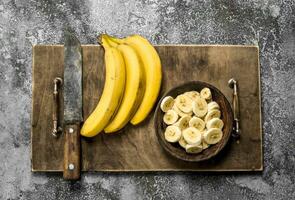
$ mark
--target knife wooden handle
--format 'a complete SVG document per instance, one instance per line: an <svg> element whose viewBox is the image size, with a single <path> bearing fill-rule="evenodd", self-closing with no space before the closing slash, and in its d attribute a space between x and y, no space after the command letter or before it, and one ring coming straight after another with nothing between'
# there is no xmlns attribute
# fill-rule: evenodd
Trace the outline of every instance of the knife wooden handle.
<svg viewBox="0 0 295 200"><path fill-rule="evenodd" d="M80 123L76 122L78 123L73 124L69 124L65 125L64 130L65 130L64 134L65 134L64 155L64 164L63 175L64 179L71 180L76 180L80 178L80 170L81 166L80 159L81 154L80 141Z"/></svg>

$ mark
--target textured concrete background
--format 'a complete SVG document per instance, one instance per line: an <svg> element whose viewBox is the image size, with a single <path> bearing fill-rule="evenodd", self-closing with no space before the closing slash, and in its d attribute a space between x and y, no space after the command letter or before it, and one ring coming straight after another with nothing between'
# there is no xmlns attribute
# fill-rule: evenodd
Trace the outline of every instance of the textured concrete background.
<svg viewBox="0 0 295 200"><path fill-rule="evenodd" d="M293 0L250 0L246 1L218 0L195 1L191 0L161 0L122 0L118 1L112 0L104 1L84 0L72 2L41 0L0 0L0 128L1 132L0 143L0 199L190 199L295 199L294 179L295 159L294 155L295 143L294 123L295 115L295 4ZM264 144L264 157L265 169L262 174L217 174L161 173L109 174L103 173L83 174L81 181L74 183L64 182L59 174L30 173L30 131L32 45L37 44L63 43L62 30L68 24L74 29L83 43L94 44L96 35L104 31L119 36L125 36L132 33L142 34L155 44L171 43L226 44L259 44L260 54L262 85Z"/></svg>

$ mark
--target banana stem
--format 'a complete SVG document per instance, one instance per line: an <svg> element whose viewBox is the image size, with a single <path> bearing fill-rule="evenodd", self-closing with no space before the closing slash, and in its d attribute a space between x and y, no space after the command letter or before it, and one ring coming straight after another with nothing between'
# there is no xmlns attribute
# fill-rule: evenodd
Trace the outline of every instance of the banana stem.
<svg viewBox="0 0 295 200"><path fill-rule="evenodd" d="M114 37L107 34L100 34L97 39L97 42L101 45L105 47L115 47L115 49L118 45L122 44L125 44L124 40L119 38Z"/></svg>
<svg viewBox="0 0 295 200"><path fill-rule="evenodd" d="M99 34L97 37L97 41L99 45L102 45L102 34Z"/></svg>
<svg viewBox="0 0 295 200"><path fill-rule="evenodd" d="M108 41L105 34L102 34L98 36L97 41L97 42L105 48L111 47L112 46Z"/></svg>
<svg viewBox="0 0 295 200"><path fill-rule="evenodd" d="M107 36L106 37L105 35L106 39L111 46L116 47L121 44L118 44L120 43L115 42L112 40Z"/></svg>
<svg viewBox="0 0 295 200"><path fill-rule="evenodd" d="M105 36L108 38L109 42L110 41L117 44L123 44L124 42L124 40L119 38L118 38L108 35Z"/></svg>

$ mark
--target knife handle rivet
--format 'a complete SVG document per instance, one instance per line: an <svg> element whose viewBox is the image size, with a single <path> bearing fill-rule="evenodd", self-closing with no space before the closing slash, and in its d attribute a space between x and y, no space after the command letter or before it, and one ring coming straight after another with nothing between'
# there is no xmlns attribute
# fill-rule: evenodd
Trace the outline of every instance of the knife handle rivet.
<svg viewBox="0 0 295 200"><path fill-rule="evenodd" d="M73 171L75 167L74 164L71 163L68 165L68 169L72 171L72 169Z"/></svg>
<svg viewBox="0 0 295 200"><path fill-rule="evenodd" d="M74 129L73 128L69 128L69 133L73 133L74 131Z"/></svg>

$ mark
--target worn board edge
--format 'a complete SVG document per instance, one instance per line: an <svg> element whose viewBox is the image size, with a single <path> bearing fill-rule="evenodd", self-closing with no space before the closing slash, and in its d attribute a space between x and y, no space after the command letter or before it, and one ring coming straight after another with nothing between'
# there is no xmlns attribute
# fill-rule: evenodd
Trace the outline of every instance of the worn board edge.
<svg viewBox="0 0 295 200"><path fill-rule="evenodd" d="M217 47L234 47L251 48L257 48L259 52L259 46L255 45L246 45L236 44L238 45L232 44L158 44L156 45L152 45L156 47L158 46L162 46L173 47L177 46L184 47ZM62 44L36 44L32 46L33 48L39 46L54 46L58 47L61 46L65 46ZM81 44L82 48L84 46L100 46L102 45L96 44Z"/></svg>
<svg viewBox="0 0 295 200"><path fill-rule="evenodd" d="M154 169L136 170L128 170L124 169L116 170L81 170L81 172L103 172L118 173L123 172L121 173L144 172L142 173L147 172L261 172L263 171L263 167L259 168L251 169L224 169L220 170L216 169ZM61 170L35 170L33 169L30 171L35 172L44 172L55 173L64 172Z"/></svg>
<svg viewBox="0 0 295 200"><path fill-rule="evenodd" d="M160 169L130 170L126 170L122 169L118 170L90 170L86 171L81 169L82 172L112 172L116 173L120 172L124 173L128 172L132 173L133 172L262 172L264 169L263 141L262 112L262 108L261 77L261 69L259 56L260 54L259 45L240 45L226 44L228 45L220 44L159 44L154 46L181 46L185 47L189 46L208 47L231 47L252 48L256 48L257 52L258 76L259 101L259 114L260 134L260 138L261 142L260 149L261 158L260 162L261 166L260 168L244 169L220 169L222 170L214 169ZM32 143L33 133L32 124L34 104L34 100L32 97L31 106L31 112L30 116L31 118L30 122L31 128L30 134L31 138L31 154L30 158L31 162L31 172L50 172L54 173L57 172L62 172L62 170L37 170L33 168L32 161ZM61 44L38 44L32 46L33 52L32 50L32 55L34 55L35 47L40 46L65 46ZM34 58L32 61L32 77L34 77ZM102 46L95 44L86 44L80 46ZM34 81L32 81L32 95L34 92Z"/></svg>
<svg viewBox="0 0 295 200"><path fill-rule="evenodd" d="M31 170L32 172L36 172L37 170L34 169L33 162L33 122L34 104L34 100L33 96L36 87L33 85L35 85L34 78L34 69L35 63L34 65L35 60L34 57L35 47L40 45L33 45L32 48L32 66L31 70L32 78L32 96L31 105L30 122L30 130L31 128L30 135L30 160Z"/></svg>
<svg viewBox="0 0 295 200"><path fill-rule="evenodd" d="M259 46L257 46L257 50L258 54L257 58L258 70L258 80L259 98L259 105L260 103L259 110L259 116L260 122L259 120L260 130L260 139L261 143L260 148L261 159L260 161L261 167L259 171L263 171L264 167L264 163L263 146L263 130L262 113L262 99L261 82L261 69L259 55L260 55L260 51Z"/></svg>

